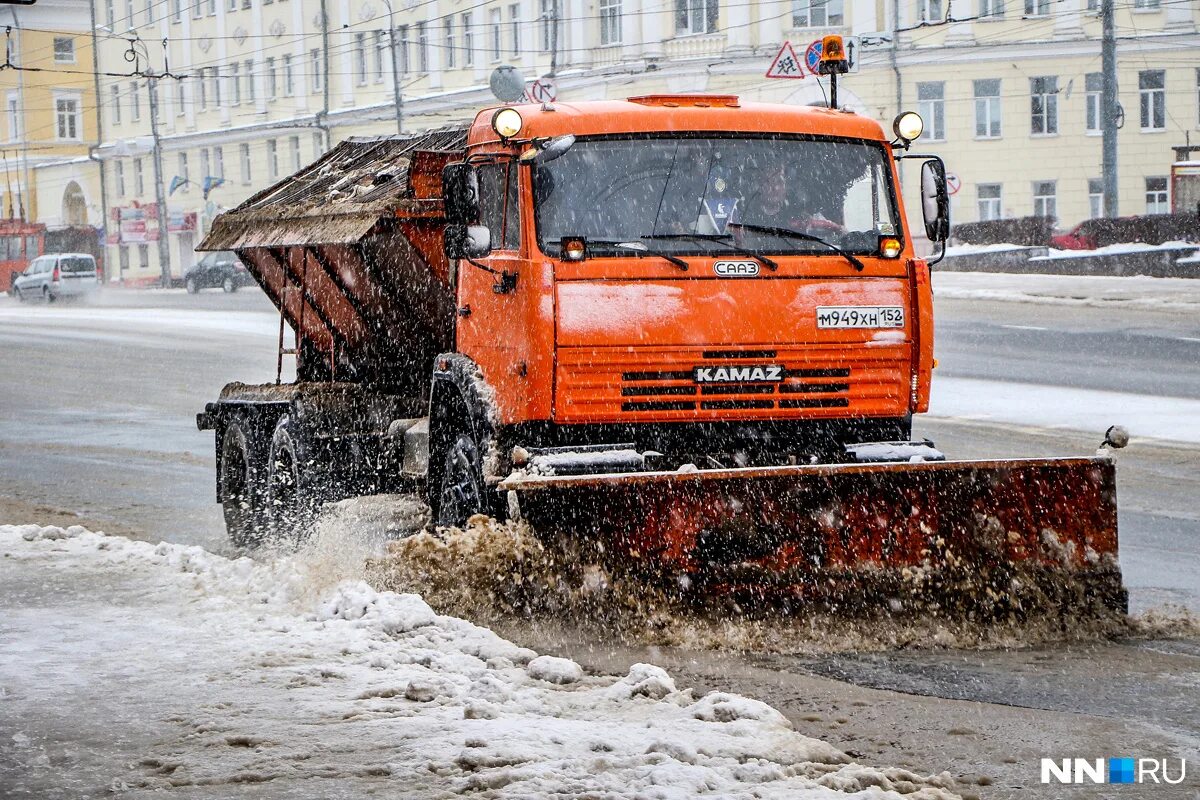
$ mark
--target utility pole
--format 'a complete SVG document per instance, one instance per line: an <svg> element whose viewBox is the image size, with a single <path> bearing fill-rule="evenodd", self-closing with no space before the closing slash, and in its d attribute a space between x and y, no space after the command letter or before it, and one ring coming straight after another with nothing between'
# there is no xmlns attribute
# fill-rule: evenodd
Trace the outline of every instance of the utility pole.
<svg viewBox="0 0 1200 800"><path fill-rule="evenodd" d="M1117 59L1114 17L1114 0L1101 0L1102 44L1101 52L1102 62L1101 118L1102 130L1102 171L1104 215L1110 217L1118 216L1118 156L1117 143L1119 106L1117 96Z"/></svg>
<svg viewBox="0 0 1200 800"><path fill-rule="evenodd" d="M397 130L397 134L403 134L403 123L402 100L397 61L396 40L396 28L394 22L392 5L390 0L383 0L388 10L389 32L389 41L393 89L393 95Z"/></svg>
<svg viewBox="0 0 1200 800"><path fill-rule="evenodd" d="M91 11L91 26L92 52L96 121L96 148L104 142L103 127L103 120L96 11L96 2L89 3ZM99 171L101 214L101 222L100 229L105 236L100 243L103 253L107 256L108 250L107 246L108 230L110 224L107 200L107 190L106 171L104 161L95 155L95 148L91 148L89 156L95 160ZM111 281L112 275L111 266L105 257L105 276Z"/></svg>
<svg viewBox="0 0 1200 800"><path fill-rule="evenodd" d="M327 152L332 147L331 132L328 123L328 118L330 107L330 86L331 82L330 69L329 29L328 6L327 0L321 0L320 8L322 35L322 67L323 107L321 119L325 137L325 148Z"/></svg>
<svg viewBox="0 0 1200 800"><path fill-rule="evenodd" d="M551 55L550 76L556 76L558 53L558 35L559 21L558 0L552 0L551 6L550 19L551 28L550 32L551 40Z"/></svg>
<svg viewBox="0 0 1200 800"><path fill-rule="evenodd" d="M153 142L153 163L156 201L158 208L158 245L162 285L168 289L171 284L171 270L168 234L168 215L163 179L162 151L158 125L157 78L153 76L148 76L149 104L151 131Z"/></svg>

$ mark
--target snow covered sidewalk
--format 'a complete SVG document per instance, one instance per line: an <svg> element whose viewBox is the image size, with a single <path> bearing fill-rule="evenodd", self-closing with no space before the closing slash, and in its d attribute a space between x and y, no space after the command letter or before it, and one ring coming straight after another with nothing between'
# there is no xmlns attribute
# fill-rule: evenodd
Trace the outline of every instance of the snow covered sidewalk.
<svg viewBox="0 0 1200 800"><path fill-rule="evenodd" d="M0 784L14 795L43 798L88 796L251 797L359 797L373 793L405 798L478 797L690 798L698 795L745 798L953 798L949 776L924 778L903 770L862 767L826 743L799 735L777 710L752 699L717 692L698 698L655 666L635 664L625 677L586 676L574 662L531 652L461 619L438 615L418 596L375 591L360 581L323 583L301 556L262 562L227 559L194 547L136 542L74 528L0 525L0 641Z"/></svg>
<svg viewBox="0 0 1200 800"><path fill-rule="evenodd" d="M1183 278L1158 278L1143 276L1125 276L1121 277L971 272L936 272L936 266L933 281L935 299L968 299L1116 308L1131 308L1192 313L1200 311L1200 280Z"/></svg>

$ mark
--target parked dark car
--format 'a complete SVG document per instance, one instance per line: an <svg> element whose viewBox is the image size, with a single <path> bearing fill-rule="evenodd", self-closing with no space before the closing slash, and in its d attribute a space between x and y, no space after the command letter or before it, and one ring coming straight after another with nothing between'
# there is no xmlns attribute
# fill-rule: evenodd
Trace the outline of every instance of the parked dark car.
<svg viewBox="0 0 1200 800"><path fill-rule="evenodd" d="M219 287L228 293L234 292L241 287L253 285L254 279L233 252L220 251L207 253L195 264L187 270L184 276L184 282L188 292L194 294L202 289Z"/></svg>

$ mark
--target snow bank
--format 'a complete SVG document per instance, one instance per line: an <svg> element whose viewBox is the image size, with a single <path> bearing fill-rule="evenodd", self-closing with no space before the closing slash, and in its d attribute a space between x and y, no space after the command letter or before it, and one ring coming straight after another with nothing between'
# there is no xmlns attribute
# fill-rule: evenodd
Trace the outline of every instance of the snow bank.
<svg viewBox="0 0 1200 800"><path fill-rule="evenodd" d="M0 551L25 571L88 582L88 595L73 600L72 613L56 619L83 639L118 601L97 589L97 575L110 586L124 582L149 601L136 617L120 615L152 649L156 679L176 669L181 690L201 683L203 696L191 720L181 714L182 734L130 766L113 766L113 791L278 781L299 796L323 794L331 778L406 799L476 794L485 797L689 798L701 793L733 798L954 798L952 778L859 766L829 744L797 734L779 712L762 702L722 692L697 697L656 666L636 663L624 677L589 676L573 661L533 653L465 620L436 614L418 595L377 591L362 581L342 582L311 604L303 566L284 556L268 563L223 558L194 547L136 542L75 527L0 526Z"/></svg>
<svg viewBox="0 0 1200 800"><path fill-rule="evenodd" d="M936 299L986 300L1109 308L1131 308L1192 313L1200 311L1200 280L1187 278L1158 278L1146 276L1087 276L969 272L938 272L933 277L933 288Z"/></svg>

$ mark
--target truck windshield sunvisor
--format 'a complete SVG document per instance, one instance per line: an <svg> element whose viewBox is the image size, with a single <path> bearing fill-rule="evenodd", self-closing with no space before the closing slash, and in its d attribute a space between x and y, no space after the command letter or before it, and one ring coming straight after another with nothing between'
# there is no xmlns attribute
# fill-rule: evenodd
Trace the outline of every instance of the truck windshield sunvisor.
<svg viewBox="0 0 1200 800"><path fill-rule="evenodd" d="M715 238L728 236L740 248L767 255L822 255L821 250L797 238L789 239L767 233L765 229L788 229L815 237L851 254L876 255L879 235L899 236L889 157L882 143L833 139L770 137L657 137L581 139L557 160L533 166L533 187L538 237L543 253L558 258L562 237L581 237L586 240L633 241L649 238L663 251L683 255L706 255L725 250Z"/></svg>

